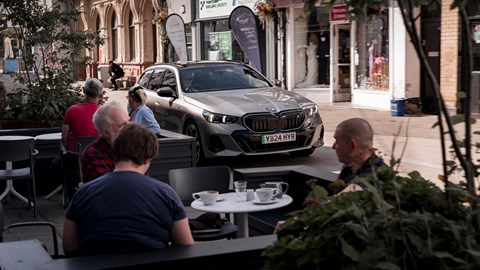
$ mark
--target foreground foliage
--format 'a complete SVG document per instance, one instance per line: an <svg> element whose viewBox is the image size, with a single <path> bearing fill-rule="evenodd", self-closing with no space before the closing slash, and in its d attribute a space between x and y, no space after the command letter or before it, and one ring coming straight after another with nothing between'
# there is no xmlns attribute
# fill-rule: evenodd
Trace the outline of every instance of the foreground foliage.
<svg viewBox="0 0 480 270"><path fill-rule="evenodd" d="M479 212L464 204L470 197L463 184L450 186L448 195L434 184L424 178L417 172L412 172L406 177L399 176L392 166L378 169L378 173L356 181L367 188L363 191L345 193L337 197L329 197L325 189L311 182L312 190L305 202L306 208L293 213L279 233L277 242L262 253L266 258L265 269L480 269L480 246L474 224L474 216Z"/></svg>

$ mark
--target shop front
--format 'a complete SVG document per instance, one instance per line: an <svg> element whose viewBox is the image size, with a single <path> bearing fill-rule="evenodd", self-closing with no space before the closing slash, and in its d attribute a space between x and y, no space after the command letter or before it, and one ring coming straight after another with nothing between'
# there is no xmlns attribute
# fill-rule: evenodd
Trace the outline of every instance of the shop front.
<svg viewBox="0 0 480 270"><path fill-rule="evenodd" d="M418 61L414 59L414 49L410 47L399 11L394 8L380 6L366 10L364 19L351 22L348 18L348 5L335 6L329 10L324 6L317 6L308 14L304 13L303 3L294 3L283 1L276 1L278 9L284 9L285 33L283 41L286 49L285 80L287 89L305 94L323 103L342 102L382 109L389 109L393 98L406 97L407 91L413 96L418 95L419 84ZM406 71L405 64L407 60L412 60L413 66Z"/></svg>
<svg viewBox="0 0 480 270"><path fill-rule="evenodd" d="M235 1L225 0L208 0L199 2L196 22L197 24L197 33L196 37L198 45L196 49L197 58L203 60L230 60L239 61L251 64L246 54L243 52L239 43L236 39L229 24L229 19L230 15L234 9L240 6L246 6L255 12L255 6L256 0L239 0ZM268 69L275 69L274 65L266 67L265 40L265 31L258 26L258 43L260 47L260 59L262 68L261 73L265 74Z"/></svg>

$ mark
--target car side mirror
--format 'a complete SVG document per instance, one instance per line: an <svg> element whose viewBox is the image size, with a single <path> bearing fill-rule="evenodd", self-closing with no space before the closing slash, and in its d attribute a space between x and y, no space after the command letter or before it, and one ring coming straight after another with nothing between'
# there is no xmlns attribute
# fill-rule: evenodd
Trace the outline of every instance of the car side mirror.
<svg viewBox="0 0 480 270"><path fill-rule="evenodd" d="M163 97L176 97L176 95L172 89L173 88L167 87L162 87L157 90L157 95Z"/></svg>
<svg viewBox="0 0 480 270"><path fill-rule="evenodd" d="M272 81L271 79L272 84L273 84L278 87L281 87L282 83L281 81L277 79L273 79Z"/></svg>

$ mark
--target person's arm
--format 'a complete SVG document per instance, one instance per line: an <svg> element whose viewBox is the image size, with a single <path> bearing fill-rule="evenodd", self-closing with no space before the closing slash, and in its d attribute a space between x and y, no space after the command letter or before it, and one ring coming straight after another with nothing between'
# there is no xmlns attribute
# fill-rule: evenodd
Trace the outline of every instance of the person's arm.
<svg viewBox="0 0 480 270"><path fill-rule="evenodd" d="M70 129L70 125L63 124L61 136L61 140L62 144L65 149L69 150L69 139Z"/></svg>
<svg viewBox="0 0 480 270"><path fill-rule="evenodd" d="M188 222L188 220L189 219L185 218L180 220L174 221L171 234L172 234L172 245L192 245L195 243L194 242L190 228Z"/></svg>
<svg viewBox="0 0 480 270"><path fill-rule="evenodd" d="M77 229L77 225L75 222L65 218L64 221L62 238L62 242L64 253L68 255L73 255L79 252L80 245L79 242L79 238Z"/></svg>

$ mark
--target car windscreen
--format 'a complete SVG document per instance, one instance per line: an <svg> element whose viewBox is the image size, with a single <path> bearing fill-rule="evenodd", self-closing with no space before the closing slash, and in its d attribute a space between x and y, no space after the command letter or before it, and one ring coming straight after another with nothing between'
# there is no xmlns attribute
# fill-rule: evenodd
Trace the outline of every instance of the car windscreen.
<svg viewBox="0 0 480 270"><path fill-rule="evenodd" d="M261 75L253 69L246 66L238 65L231 65L226 64L222 65L216 65L196 67L185 67L180 70L180 76L182 88L184 92L201 92L230 90L256 88L271 87L272 85Z"/></svg>

